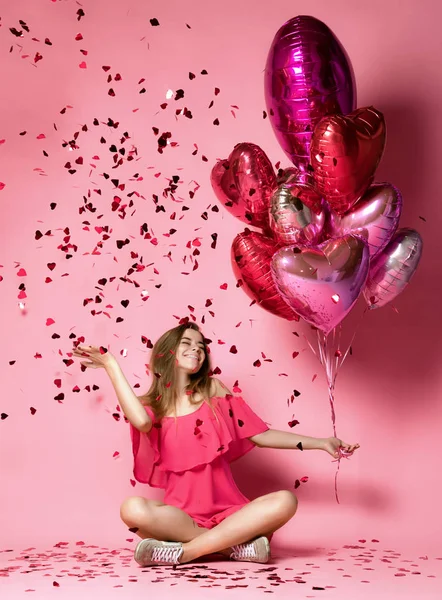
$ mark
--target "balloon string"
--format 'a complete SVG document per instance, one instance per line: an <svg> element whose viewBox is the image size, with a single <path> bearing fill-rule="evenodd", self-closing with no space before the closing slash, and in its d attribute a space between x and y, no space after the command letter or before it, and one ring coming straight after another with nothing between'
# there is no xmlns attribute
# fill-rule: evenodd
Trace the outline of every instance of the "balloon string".
<svg viewBox="0 0 442 600"><path fill-rule="evenodd" d="M304 333L304 337L308 345L323 367L324 367L328 389L331 417L334 437L337 437L336 426L335 398L334 393L337 374L344 363L350 351L358 329L369 307L366 307L356 325L350 341L344 353L340 353L340 347L342 335L342 322L328 334L326 334L317 328L317 336L318 351L317 352ZM350 458L340 448L337 460L337 467L335 475L335 496L338 504L339 500L337 482L341 458ZM332 333L332 339L330 344L329 334Z"/></svg>
<svg viewBox="0 0 442 600"><path fill-rule="evenodd" d="M336 419L334 390L338 363L334 359L334 355L333 351L335 339L336 327L333 330L333 339L332 344L329 344L328 335L318 331L318 346L320 350L321 361L325 368L326 377L328 386L329 399L334 437L337 437L336 432ZM335 497L338 504L340 504L338 492L338 476L340 464L340 456L338 457L334 484L335 492Z"/></svg>

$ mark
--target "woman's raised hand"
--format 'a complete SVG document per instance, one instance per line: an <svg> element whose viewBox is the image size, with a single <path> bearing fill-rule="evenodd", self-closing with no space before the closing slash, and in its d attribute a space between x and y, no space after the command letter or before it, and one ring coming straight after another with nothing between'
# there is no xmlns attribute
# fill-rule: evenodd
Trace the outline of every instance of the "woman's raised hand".
<svg viewBox="0 0 442 600"><path fill-rule="evenodd" d="M115 357L105 348L103 346L99 347L92 346L78 345L72 349L73 356L80 358L88 359L88 361L80 361L80 364L86 367L95 369L100 368L106 368L116 361Z"/></svg>

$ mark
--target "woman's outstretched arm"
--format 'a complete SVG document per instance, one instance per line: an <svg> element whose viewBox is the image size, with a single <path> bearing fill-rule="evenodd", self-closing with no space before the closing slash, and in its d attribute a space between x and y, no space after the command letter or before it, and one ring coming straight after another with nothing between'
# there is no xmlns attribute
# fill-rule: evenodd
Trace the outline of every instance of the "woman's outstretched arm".
<svg viewBox="0 0 442 600"><path fill-rule="evenodd" d="M137 429L143 432L149 432L152 426L152 422L143 405L133 391L115 357L104 347L78 345L71 350L74 357L83 358L82 365L88 368L103 368L109 376L117 396L119 404L124 414L130 423Z"/></svg>
<svg viewBox="0 0 442 600"><path fill-rule="evenodd" d="M301 450L316 449L322 449L324 439L299 435L294 433L271 429L266 431L248 439L259 447L263 447L283 449L297 449Z"/></svg>
<svg viewBox="0 0 442 600"><path fill-rule="evenodd" d="M270 429L248 439L259 447L263 447L283 449L297 449L301 450L318 449L326 451L335 458L339 456L339 449L342 449L346 454L350 454L359 447L359 444L347 444L340 439L335 437L323 438L318 438L300 435L290 432Z"/></svg>
<svg viewBox="0 0 442 600"><path fill-rule="evenodd" d="M125 415L131 424L140 431L145 433L149 432L152 426L152 422L143 405L133 391L124 374L117 360L109 362L105 369L111 381L117 396L119 404Z"/></svg>

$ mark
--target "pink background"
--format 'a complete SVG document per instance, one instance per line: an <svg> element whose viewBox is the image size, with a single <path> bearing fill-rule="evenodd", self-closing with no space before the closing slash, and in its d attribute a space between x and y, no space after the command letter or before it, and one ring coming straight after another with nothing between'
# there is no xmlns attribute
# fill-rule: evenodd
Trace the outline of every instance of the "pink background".
<svg viewBox="0 0 442 600"><path fill-rule="evenodd" d="M440 4L436 1L309 2L197 1L140 2L22 0L3 4L0 37L2 87L0 144L1 268L0 364L3 378L0 412L10 415L0 422L0 527L2 547L73 540L117 544L129 536L119 517L119 503L131 493L161 498L161 493L131 482L132 462L128 425L111 417L118 403L105 373L65 364L75 333L91 344L110 344L131 384L145 392L149 381L144 369L150 355L140 336L154 340L193 308L198 322L205 316L204 334L212 340L213 365L221 367L221 379L231 386L237 379L247 401L272 427L287 430L293 416L301 422L294 430L306 435L325 436L332 434L327 392L322 369L305 342L306 324L289 324L257 308L236 285L230 266L230 244L243 225L217 205L208 177L216 159L227 156L236 142L250 141L262 146L274 163L290 166L264 117L263 71L268 50L278 27L297 14L310 14L326 22L346 48L355 70L359 107L372 104L385 114L389 142L376 179L389 181L402 189L405 205L401 225L419 229L425 241L424 256L413 282L394 305L369 314L362 322L349 360L337 378L337 434L362 446L351 460L342 462L339 478L340 505L333 499L335 465L325 453L257 449L233 467L242 491L253 496L293 486L296 479L307 475L310 479L297 490L301 505L296 518L273 538L276 545L296 549L372 537L427 553L439 547L442 532L440 458L441 406L439 264L442 103ZM159 154L152 126L170 132L177 145ZM124 164L114 170L110 149L128 131ZM181 176L174 199L161 196L173 175ZM115 194L128 206L123 220L110 207ZM9 31L21 18L31 30L18 39ZM156 245L140 236L140 226L146 222L158 241ZM121 279L140 260L147 268L128 277L140 287ZM19 309L19 284L26 285L26 310ZM183 100L166 99L167 90L186 92ZM152 195L157 194L166 211L156 213ZM77 150L63 148L78 131ZM294 388L302 392L290 407L286 404ZM196 246L200 252L195 272L190 258ZM86 197L96 210L79 213ZM185 107L194 114L191 120L174 112ZM104 233L95 227L108 227L109 238L98 247ZM126 184L124 191L116 190L110 179ZM118 250L116 241L128 238L131 243ZM105 125L109 118L120 123L116 130ZM82 6L87 15L77 22L76 12ZM126 162L130 148L137 150L134 161ZM219 234L216 249L210 248L214 232ZM100 288L99 278L116 278ZM150 18L158 18L160 27L151 27ZM65 243L74 245L67 260ZM35 240L35 232L51 233ZM123 80L106 82L119 73ZM68 161L77 172L68 174ZM34 64L36 51L44 57ZM64 392L62 403L53 399ZM228 352L236 344L238 354Z"/></svg>

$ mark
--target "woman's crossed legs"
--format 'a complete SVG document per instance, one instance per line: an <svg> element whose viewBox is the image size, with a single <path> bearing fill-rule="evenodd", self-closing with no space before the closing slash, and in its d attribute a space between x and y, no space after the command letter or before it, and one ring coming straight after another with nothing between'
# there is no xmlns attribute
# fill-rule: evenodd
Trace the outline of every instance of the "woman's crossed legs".
<svg viewBox="0 0 442 600"><path fill-rule="evenodd" d="M298 504L296 496L287 490L281 490L257 498L227 517L220 523L211 529L198 526L190 516L180 509L155 500L150 500L137 496L127 498L121 506L120 513L122 520L131 528L138 528L137 534L142 538L153 538L158 540L183 542L184 551L180 562L188 562L201 556L218 552L229 555L231 546L243 543L263 535L268 536L285 524L294 516Z"/></svg>

